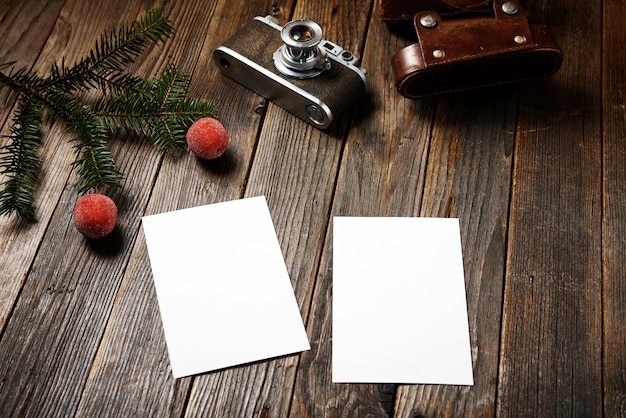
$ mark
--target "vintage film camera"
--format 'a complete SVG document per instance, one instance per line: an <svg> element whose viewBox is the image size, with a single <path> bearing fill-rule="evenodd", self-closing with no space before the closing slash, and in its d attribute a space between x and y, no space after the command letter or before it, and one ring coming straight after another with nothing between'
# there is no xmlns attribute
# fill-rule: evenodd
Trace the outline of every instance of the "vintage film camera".
<svg viewBox="0 0 626 418"><path fill-rule="evenodd" d="M545 25L530 23L525 13L525 0L381 0L381 18L397 28L411 22L418 42L401 49L391 59L397 89L404 97L419 98L445 93L452 93L496 85L541 78L551 75L559 69L563 60L562 52L551 29Z"/></svg>
<svg viewBox="0 0 626 418"><path fill-rule="evenodd" d="M367 85L366 71L360 67L359 61L352 53L329 41L323 39L321 27L315 22L308 20L294 20L281 27L272 16L255 18L214 51L213 56L214 62L222 73L318 128L325 129L341 114L347 111L357 99L365 93Z"/></svg>

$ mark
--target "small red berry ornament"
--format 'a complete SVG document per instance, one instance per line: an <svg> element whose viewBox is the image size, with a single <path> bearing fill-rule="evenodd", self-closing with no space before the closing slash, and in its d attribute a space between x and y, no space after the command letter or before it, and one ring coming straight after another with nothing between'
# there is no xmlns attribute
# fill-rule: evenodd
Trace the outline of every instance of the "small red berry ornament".
<svg viewBox="0 0 626 418"><path fill-rule="evenodd" d="M191 125L186 134L186 139L189 149L198 157L207 160L211 160L221 156L225 152L228 145L228 134L225 128L217 119L206 117L198 120Z"/></svg>
<svg viewBox="0 0 626 418"><path fill-rule="evenodd" d="M116 225L118 213L115 203L107 196L97 193L93 193L82 196L75 204L73 213L74 217L74 224L78 231L90 238L101 238L112 232Z"/></svg>

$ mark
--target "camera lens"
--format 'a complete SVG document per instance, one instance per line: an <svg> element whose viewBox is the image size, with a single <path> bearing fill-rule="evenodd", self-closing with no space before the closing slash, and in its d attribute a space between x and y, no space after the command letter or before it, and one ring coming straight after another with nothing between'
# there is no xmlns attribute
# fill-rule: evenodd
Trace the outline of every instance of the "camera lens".
<svg viewBox="0 0 626 418"><path fill-rule="evenodd" d="M296 20L288 23L284 26L281 32L281 38L284 44L293 48L311 48L316 47L322 41L322 31L320 26L315 22L308 20Z"/></svg>
<svg viewBox="0 0 626 418"><path fill-rule="evenodd" d="M302 79L313 77L330 68L330 62L319 45L322 40L322 30L318 24L309 20L296 20L288 23L283 27L280 34L283 45L278 49L274 55L274 62L278 70L283 74Z"/></svg>
<svg viewBox="0 0 626 418"><path fill-rule="evenodd" d="M294 25L289 32L290 38L298 42L306 42L314 38L315 33L309 26L301 25Z"/></svg>

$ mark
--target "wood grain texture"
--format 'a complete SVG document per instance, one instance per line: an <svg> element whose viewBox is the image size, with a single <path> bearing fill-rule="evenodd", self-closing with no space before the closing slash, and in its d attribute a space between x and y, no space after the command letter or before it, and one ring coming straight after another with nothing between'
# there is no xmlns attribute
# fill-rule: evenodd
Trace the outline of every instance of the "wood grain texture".
<svg viewBox="0 0 626 418"><path fill-rule="evenodd" d="M45 167L61 168L64 174L45 172L55 183L55 190L42 190L53 196L41 196L44 205L50 205L54 211L36 258L21 291L22 298L17 301L0 342L0 364L6 364L1 373L0 403L4 415L25 414L53 416L72 414L80 395L110 310L110 304L118 287L134 241L138 222L136 214L143 210L142 198L147 198L151 178L155 172L157 156L146 148L147 144L138 142L130 143L118 148L120 141L113 141L112 149L123 172L132 173L133 179L123 192L112 195L121 211L131 215L120 219L116 233L105 240L94 242L85 241L72 225L71 212L78 194L70 185L75 181L69 171L69 163L73 158L73 152L69 146L60 147ZM100 33L123 20L133 20L140 8L126 2L103 4L97 7L79 2L66 2L36 66L48 68L51 61L63 56L70 62L76 61L90 50ZM56 126L46 139L50 143L67 143L69 137ZM29 329L29 338L23 339L25 329Z"/></svg>
<svg viewBox="0 0 626 418"><path fill-rule="evenodd" d="M0 5L0 65L14 62L15 68L31 68L45 44L56 21L60 10L66 0L33 0L17 1L1 0ZM0 127L10 115L14 101L5 102L0 100ZM31 13L24 13L23 10L29 10ZM2 137L0 144L5 141Z"/></svg>
<svg viewBox="0 0 626 418"><path fill-rule="evenodd" d="M25 2L0 2L0 63L16 62L16 67L32 67L40 53L56 20L63 1L55 1L45 2L36 0ZM26 276L51 215L54 205L49 205L38 210L38 222L34 224L18 221L14 218L0 217L0 229L4 232L0 241L0 312L0 331L4 328L8 316ZM15 100L0 100L0 124L1 128L0 147L4 146L9 142L5 136L10 134L9 125L4 122L11 119ZM41 177L37 196L41 198L41 190L57 189L57 196L60 192L61 184L53 182L57 177L54 163L43 167L52 171L51 176ZM57 144L45 142L39 153L45 161L50 162L53 155L67 155L67 152L59 152ZM30 8L37 12L32 14L24 14L21 8ZM40 29L33 33L30 29L34 26ZM6 178L0 173L0 179Z"/></svg>
<svg viewBox="0 0 626 418"><path fill-rule="evenodd" d="M620 1L605 1L603 19L603 59L602 63L603 77L603 215L603 267L604 283L603 292L604 334L604 413L606 417L626 417L626 355L623 349L626 345L626 270L624 263L626 256L626 223L623 218L626 210L626 100L624 85L626 81L626 55L619 52L626 50L626 31L623 24L626 14Z"/></svg>
<svg viewBox="0 0 626 418"><path fill-rule="evenodd" d="M143 234L140 230L141 238L137 241L118 295L80 406L79 415L90 416L106 411L108 415L123 415L132 412L142 415L147 412L152 416L182 416L194 377L173 380L170 367ZM224 78L218 74L211 59L211 51L218 46L223 32L236 31L244 22L248 14L258 10L234 9L223 3L189 11L178 17L181 29L173 40L179 42L181 60L189 59L187 55L199 57L195 69L190 95L211 98L219 103L220 118L229 131L230 141L229 149L222 159L211 162L203 162L187 152L170 152L164 159L145 213L152 214L243 197L240 184L244 185L261 117L255 110L258 99L252 95L232 95L231 90L223 88ZM197 49L189 48L189 37L194 35L197 25L182 25L190 21L205 25L213 23L203 32L206 40L200 44L193 44ZM142 391L127 391L126 388L141 385ZM240 19L228 19L229 13L240 14ZM143 295L140 303L137 295ZM183 33L187 26L189 34Z"/></svg>
<svg viewBox="0 0 626 418"><path fill-rule="evenodd" d="M544 6L536 15L549 16L567 57L563 67L555 77L522 90L515 153L514 182L512 197L499 381L498 414L502 416L518 416L518 405L525 405L525 416L576 416L593 417L602 415L602 327L601 210L602 173L601 108L601 27L595 26L581 33L580 28L590 21L601 19L601 1L583 3L559 1Z"/></svg>
<svg viewBox="0 0 626 418"><path fill-rule="evenodd" d="M191 379L174 380L171 374L156 297L150 272L144 235L140 233L139 238L133 250L119 290L113 305L112 312L87 381L77 412L78 416L178 416L182 414ZM206 4L200 7L184 3L172 5L168 10L176 28L182 27L163 48L165 52L158 53L154 50L142 61L137 70L149 73L165 64L161 57L167 56L168 60L190 70L197 66L196 61L204 45L205 35L216 4ZM146 190L158 200L152 200L147 211L154 211L153 206L164 205L162 211L175 209L181 193L190 192L189 188L197 184L193 182L171 183L174 178L186 179L179 173L194 170L194 158L177 150L166 154L160 168L158 179L154 177ZM134 215L138 221L143 211ZM205 177L196 174L195 178Z"/></svg>
<svg viewBox="0 0 626 418"><path fill-rule="evenodd" d="M377 3L369 25L363 60L363 64L370 75L370 101L361 107L353 127L348 136L342 158L331 215L351 216L413 216L418 213L424 178L426 157L433 108L431 102L415 102L407 101L398 96L390 78L389 52L403 46L403 41L389 34L388 29L378 18ZM327 233L307 327L312 350L301 355L290 417L379 417L391 415L395 388L388 385L358 385L332 383L331 369L332 311L332 219Z"/></svg>
<svg viewBox="0 0 626 418"><path fill-rule="evenodd" d="M394 89L390 55L412 42L380 21L379 1L295 0L276 1L72 0L0 0L0 63L7 57L44 73L64 56L69 63L83 57L103 30L159 4L167 7L177 32L164 44L148 49L132 70L151 77L169 61L194 71L190 95L214 99L231 138L228 152L218 160L203 163L184 149L158 155L148 142L115 137L110 145L126 177L122 188L113 195L120 209L119 227L111 237L98 241L85 240L72 226L71 211L77 196L70 164L74 156L61 122L43 128L41 181L37 188L37 223L27 224L10 217L0 217L0 416L344 417L571 416L624 416L626 409L626 287L624 279L626 191L625 17L620 0L530 2L532 18L553 28L566 54L563 68L551 78L526 84L417 101L403 99ZM332 254L333 216L432 216L460 218L475 385L471 387L438 385L340 384L332 383ZM172 376L140 218L144 215L265 194L312 348L308 351L181 379ZM211 51L256 15L274 14L282 24L295 17L316 20L324 29L327 38L362 56L370 83L368 96L328 131L319 131L219 73L212 62ZM1 133L7 134L12 101L0 107Z"/></svg>
<svg viewBox="0 0 626 418"><path fill-rule="evenodd" d="M398 391L395 416L402 417L422 416L426 417L491 416L495 415L499 350L499 341L510 187L517 106L517 95L515 86L438 99L427 167L426 180L420 215L427 217L458 217L461 224L466 287L474 379L474 386L441 386L423 385L401 386Z"/></svg>
<svg viewBox="0 0 626 418"><path fill-rule="evenodd" d="M33 64L43 45L47 40L51 30L57 19L59 11L65 0L52 0L44 1L28 0L20 2L3 0L0 3L0 38L2 42L0 46L0 63L16 62L17 65L28 66ZM31 13L23 13L25 7Z"/></svg>
<svg viewBox="0 0 626 418"><path fill-rule="evenodd" d="M346 125L345 118L326 132L315 129L271 103L267 111L245 193L246 197L262 195L266 196L298 303L305 319L309 308L324 235L326 231ZM228 370L221 373L224 378L218 379L214 376L202 376L195 381L191 394L187 416L196 416L202 411L210 411L211 416L255 416L282 417L288 414L299 356L288 356L271 362L254 364L245 369ZM280 23L305 17L318 23L324 29L325 37L356 52L365 34L370 8L369 3L350 1L335 5L300 2L296 5L292 16L286 16ZM221 391L229 391L231 398L238 401L225 403Z"/></svg>

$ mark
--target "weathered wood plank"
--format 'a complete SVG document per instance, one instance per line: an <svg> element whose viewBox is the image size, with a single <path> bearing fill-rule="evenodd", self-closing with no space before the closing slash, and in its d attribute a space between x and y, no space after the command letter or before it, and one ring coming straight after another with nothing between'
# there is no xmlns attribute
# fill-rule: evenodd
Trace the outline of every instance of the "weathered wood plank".
<svg viewBox="0 0 626 418"><path fill-rule="evenodd" d="M74 159L70 146L60 147L53 160L60 172L46 171L46 176L53 176L56 189L41 192L55 194L47 204L56 208L20 296L0 341L0 362L3 366L1 370L0 404L4 415L16 415L63 416L72 415L76 407L111 308L111 304L121 280L137 232L139 219L149 195L150 187L158 163L158 155L146 141L116 142L111 145L121 168L132 180L125 183L124 189L113 194L121 213L117 230L110 238L96 242L86 241L72 226L72 207L78 195L72 186L64 188L70 177L68 160ZM126 2L90 3L67 1L42 55L42 65L63 56L71 63L87 53L100 33L123 20L131 20L137 16L140 6ZM52 143L66 143L69 137L55 128L46 139Z"/></svg>
<svg viewBox="0 0 626 418"><path fill-rule="evenodd" d="M601 1L575 2L557 1L547 4L535 3L534 15L545 16L559 37L566 59L562 69L552 78L522 91L516 144L505 294L497 413L502 416L517 416L523 404L525 416L602 416L602 353L601 180L601 26L588 23L602 21Z"/></svg>
<svg viewBox="0 0 626 418"><path fill-rule="evenodd" d="M167 154L160 169L146 213L151 214L217 202L242 198L263 114L256 109L263 100L218 73L212 61L211 52L232 33L249 21L251 16L275 13L280 17L291 9L274 8L269 2L246 2L242 8L228 2L218 2L204 6L206 10L180 10L173 13L178 31L173 41L182 49L193 45L202 49L173 52L183 60L197 58L190 95L211 98L218 103L221 121L229 131L230 142L228 152L220 159L210 162L202 162L187 152ZM174 380L171 373L143 232L139 232L139 236L134 248L82 398L78 414L82 416L134 414L157 416L182 416L192 382L197 379L193 377ZM219 401L234 408L249 406L246 402L231 406L231 394L220 392ZM199 43L192 39L199 34L203 37ZM206 375L223 379L220 373Z"/></svg>
<svg viewBox="0 0 626 418"><path fill-rule="evenodd" d="M2 42L0 46L0 63L5 63L15 61L16 65L27 66L32 65L47 40L51 30L57 20L58 14L65 0L27 0L19 2L3 0L0 3L0 38ZM31 13L23 13L26 9Z"/></svg>
<svg viewBox="0 0 626 418"><path fill-rule="evenodd" d="M16 68L26 67L30 68L38 57L57 19L60 10L66 0L27 0L19 2L14 2L3 0L0 4L0 50L0 64L15 62ZM0 100L0 127L4 123L11 111L13 102L5 103ZM5 141L1 138L0 145ZM27 9L30 13L23 13Z"/></svg>
<svg viewBox="0 0 626 418"><path fill-rule="evenodd" d="M143 234L139 233L113 307L112 312L95 359L77 411L77 416L133 416L137 415L160 416L181 416L191 379L173 380L170 368ZM197 85L211 84L206 71L210 62L197 62L202 50L206 49L207 29L215 8L215 4L178 3L168 6L168 11L177 31L164 50L151 52L138 70L152 74L164 64L163 57L181 67L190 69L197 68L189 95L214 98L215 88L205 91L198 91ZM179 200L179 194L202 188L197 183L206 181L206 173L192 157L179 151L173 151L165 155L148 211L154 213L156 207L165 210L174 209Z"/></svg>
<svg viewBox="0 0 626 418"><path fill-rule="evenodd" d="M499 353L499 342L505 260L506 240L513 144L515 132L517 96L515 88L502 88L470 94L439 98L430 147L424 195L419 216L432 217L460 217L465 271L466 289L475 386L427 385L399 386L395 417L494 416Z"/></svg>
<svg viewBox="0 0 626 418"><path fill-rule="evenodd" d="M39 0L33 0L26 2L11 3L3 2L0 7L0 63L15 61L17 67L32 67L44 45L56 20L63 1L58 0L43 2ZM32 262L54 207L51 205L38 212L38 223L28 224L19 221L14 217L0 216L0 330L2 330ZM10 124L5 122L10 120L14 103L13 99L7 102L0 100L0 126L2 126L0 141L0 148L8 142L4 136L10 133ZM44 143L41 154L45 161L49 161L58 151L55 144ZM37 195L41 197L40 191L53 187L50 180L56 177L42 176ZM55 165L45 165L45 169L55 172ZM24 13L23 10L33 10L32 14ZM0 173L0 180L4 178ZM2 91L2 96L7 92Z"/></svg>
<svg viewBox="0 0 626 418"><path fill-rule="evenodd" d="M159 157L147 143L116 141L112 145L127 179L123 189L114 195L120 206L120 225L114 236L98 243L85 241L71 226L71 209L77 197L69 164L74 157L59 123L45 129L42 151L45 166L37 194L39 223L26 224L0 217L0 416L131 416L376 416L520 416L623 416L626 410L625 341L626 291L624 285L626 175L624 87L624 13L619 1L531 3L533 15L552 26L565 49L566 64L556 77L519 87L521 110L513 144L516 87L418 102L401 99L392 85L389 57L406 43L378 20L377 2L368 26L363 14L370 4L334 2L173 2L156 0L171 7L178 32L164 47L155 48L135 67L148 76L171 59L195 70L192 94L217 99L222 120L231 133L231 147L225 158L207 164L180 150ZM475 387L333 384L331 380L332 220L328 215L453 216L461 218ZM313 348L310 352L175 381L171 374L139 216L261 194L266 194ZM367 33L364 56L372 85L370 102L328 132L318 132L217 73L210 59L212 49L253 16L276 12L283 23L293 16L312 18L328 29L327 37L357 52ZM154 2L86 2L57 0L13 2L0 0L0 54L45 71L63 55L71 61L82 56L105 27L133 17ZM507 235L506 200L512 194L507 253L502 246ZM0 108L0 122L7 116L11 106ZM500 344L497 323L505 320ZM498 306L504 296L504 318Z"/></svg>
<svg viewBox="0 0 626 418"><path fill-rule="evenodd" d="M345 117L327 132L317 130L270 103L244 196L266 195L297 299L306 321L328 219L347 120ZM295 355L225 371L217 375L211 374L198 377L191 392L187 416L207 415L216 417L231 416L287 416L299 357ZM349 1L338 4L297 2L292 19L304 18L316 21L324 29L325 37L352 51L359 52L364 36L370 9L369 2ZM289 21L289 16L282 16L281 25ZM307 399L307 403L314 403L315 399Z"/></svg>
<svg viewBox="0 0 626 418"><path fill-rule="evenodd" d="M331 215L352 216L414 216L418 214L421 200L433 107L433 101L418 102L405 100L398 95L393 84L389 59L391 52L405 46L405 41L392 34L378 16L378 2L374 2L375 6L370 20L363 58L364 66L368 71L371 88L369 102L361 107L353 128L349 132L341 162ZM334 384L331 377L332 305L332 221L330 221L307 325L312 350L301 355L291 413L291 417L323 417L389 416L393 410L395 386L391 385L363 384Z"/></svg>
<svg viewBox="0 0 626 418"><path fill-rule="evenodd" d="M603 166L603 250L604 282L603 292L604 324L604 412L606 417L626 417L626 336L626 269L624 262L626 254L626 99L624 87L626 83L626 35L624 24L626 14L622 1L604 1L603 30Z"/></svg>

